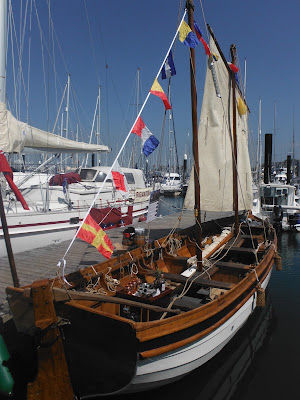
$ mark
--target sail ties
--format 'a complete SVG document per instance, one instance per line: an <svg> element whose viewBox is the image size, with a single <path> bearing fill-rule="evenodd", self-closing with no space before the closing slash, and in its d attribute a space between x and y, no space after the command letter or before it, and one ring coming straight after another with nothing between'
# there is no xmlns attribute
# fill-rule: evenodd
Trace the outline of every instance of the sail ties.
<svg viewBox="0 0 300 400"><path fill-rule="evenodd" d="M214 60L213 56L210 56L208 62L208 66L212 74L212 77L216 93L217 97L221 98L221 95L219 86L217 78L215 69Z"/></svg>

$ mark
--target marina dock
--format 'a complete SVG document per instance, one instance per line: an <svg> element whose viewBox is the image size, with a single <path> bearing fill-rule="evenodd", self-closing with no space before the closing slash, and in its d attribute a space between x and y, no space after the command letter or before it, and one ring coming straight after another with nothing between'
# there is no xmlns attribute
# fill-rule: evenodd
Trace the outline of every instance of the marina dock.
<svg viewBox="0 0 300 400"><path fill-rule="evenodd" d="M71 241L66 241L54 245L19 253L14 256L19 282L21 286L29 284L36 280L55 277L58 271L57 265L60 259L63 258L67 249ZM150 239L153 240L167 235L172 228L184 229L194 224L194 215L193 211L184 211L184 213L175 213L155 219L149 223L145 222L138 223L135 227L144 228L146 234L150 233ZM66 256L66 265L65 272L66 274L84 267L102 262L106 259L99 253L95 247L77 238ZM1 255L0 260L1 279L0 284L0 313L2 317L8 314L8 305L5 290L7 286L13 286L13 284L7 255ZM122 243L123 232L126 227L122 227L105 231L114 245Z"/></svg>

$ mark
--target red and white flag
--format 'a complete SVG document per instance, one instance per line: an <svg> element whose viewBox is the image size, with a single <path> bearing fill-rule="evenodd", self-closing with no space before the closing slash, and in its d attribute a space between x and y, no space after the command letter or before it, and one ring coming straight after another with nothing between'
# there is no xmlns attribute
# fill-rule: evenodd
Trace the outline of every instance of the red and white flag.
<svg viewBox="0 0 300 400"><path fill-rule="evenodd" d="M124 174L121 169L120 165L119 164L116 160L113 166L111 174L112 174L112 177L116 190L119 190L123 196L127 197L129 196L129 190L127 180Z"/></svg>

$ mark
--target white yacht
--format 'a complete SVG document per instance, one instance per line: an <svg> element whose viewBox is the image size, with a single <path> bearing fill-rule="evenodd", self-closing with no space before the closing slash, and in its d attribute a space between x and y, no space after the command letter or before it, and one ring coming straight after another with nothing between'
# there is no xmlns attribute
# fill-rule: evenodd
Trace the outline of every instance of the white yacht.
<svg viewBox="0 0 300 400"><path fill-rule="evenodd" d="M252 213L260 218L267 219L273 224L278 225L285 231L294 229L300 232L300 205L296 202L295 187L291 185L279 183L269 183L267 184L263 183L258 189L257 196L254 197Z"/></svg>
<svg viewBox="0 0 300 400"><path fill-rule="evenodd" d="M171 195L169 196L180 195L182 192L183 186L183 182L181 176L177 173L169 172L171 173L166 173L163 178L163 180L160 187L160 193L166 196Z"/></svg>
<svg viewBox="0 0 300 400"><path fill-rule="evenodd" d="M24 210L19 202L10 194L4 197L4 205L10 237L14 253L41 247L72 239L79 225L92 203L110 168L103 166L82 169L76 182L59 186L46 183L32 186L24 189L22 193L30 209L29 211ZM146 187L141 170L124 168L122 170L127 180L129 189L128 196L124 197L114 187L112 180L108 178L92 210L93 216L104 230L146 220L151 189ZM0 253L5 254L5 243L2 229L0 224Z"/></svg>

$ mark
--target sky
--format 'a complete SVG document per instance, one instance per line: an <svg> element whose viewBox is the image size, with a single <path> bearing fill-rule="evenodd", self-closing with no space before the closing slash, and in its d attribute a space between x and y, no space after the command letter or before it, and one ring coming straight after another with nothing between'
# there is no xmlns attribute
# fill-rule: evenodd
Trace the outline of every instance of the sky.
<svg viewBox="0 0 300 400"><path fill-rule="evenodd" d="M69 73L71 77L69 137L75 137L77 122L80 128L79 140L89 140L99 87L101 85L100 141L113 149L110 158L115 156L131 128L137 114L137 104L141 107L161 66L177 28L178 20L183 14L184 0L116 0L109 2L105 0L11 0L13 12L13 41L9 39L7 77L7 99L14 114L40 128L52 131ZM278 0L250 1L194 0L195 8L194 17L208 42L205 25L210 24L227 60L231 43L236 43L241 72L244 77L246 64L246 98L250 111L250 154L255 161L257 140L259 99L262 105L262 134L273 133L275 156L277 161L285 159L292 152L293 130L295 135L295 158L300 158L299 129L300 125L299 100L300 75L298 71L300 26L299 22L300 2L295 0L282 1ZM191 111L188 48L177 40L173 49L177 74L172 78L171 89L174 125L180 164L183 164L183 153L191 155ZM143 120L152 133L160 140L163 130L164 108L160 99L151 95L142 113ZM195 50L199 120L205 73L206 56L200 43ZM169 126L165 125L160 163L169 163L170 159L167 149ZM132 146L136 144L131 136L122 158L124 167L129 162ZM151 164L158 164L158 148L149 159ZM167 92L166 82L158 78L163 90ZM18 75L18 62L21 58L22 76ZM60 114L55 132L59 133L61 120ZM49 7L51 15L53 29L49 29ZM32 13L26 12L26 4L29 11L32 3ZM66 106L64 98L62 110ZM14 63L11 56L13 50Z"/></svg>

